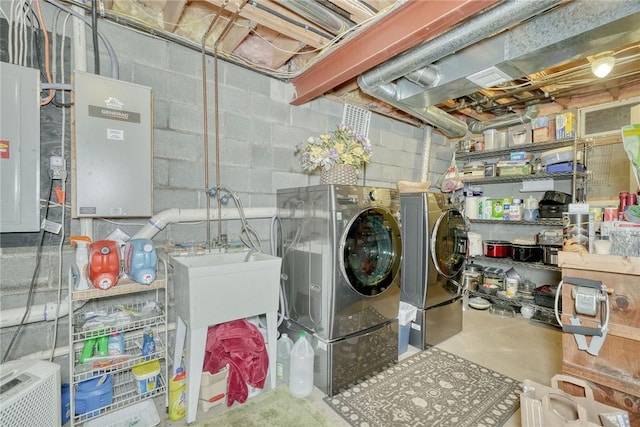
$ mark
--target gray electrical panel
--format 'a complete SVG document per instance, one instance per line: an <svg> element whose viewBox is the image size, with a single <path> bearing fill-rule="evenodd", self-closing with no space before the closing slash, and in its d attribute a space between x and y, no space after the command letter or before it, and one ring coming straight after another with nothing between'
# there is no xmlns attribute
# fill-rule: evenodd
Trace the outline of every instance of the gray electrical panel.
<svg viewBox="0 0 640 427"><path fill-rule="evenodd" d="M97 75L76 71L74 75L74 129L72 141L72 162L73 176L72 196L74 217L150 217L153 213L153 152L152 93L150 88Z"/></svg>
<svg viewBox="0 0 640 427"><path fill-rule="evenodd" d="M39 86L39 70L11 64L0 61L0 134L0 232L36 232L40 230L40 109Z"/></svg>

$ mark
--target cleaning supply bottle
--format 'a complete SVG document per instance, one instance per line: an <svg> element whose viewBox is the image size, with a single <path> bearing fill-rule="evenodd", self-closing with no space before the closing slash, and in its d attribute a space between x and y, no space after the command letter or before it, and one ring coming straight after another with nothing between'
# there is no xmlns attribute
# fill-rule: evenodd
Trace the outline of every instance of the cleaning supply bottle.
<svg viewBox="0 0 640 427"><path fill-rule="evenodd" d="M172 421L176 421L182 419L186 413L185 403L186 397L186 373L182 367L176 368L176 373L171 377L169 385L169 419Z"/></svg>
<svg viewBox="0 0 640 427"><path fill-rule="evenodd" d="M153 331L149 329L146 329L143 334L142 356L144 357L144 360L150 360L152 355L156 352L156 346Z"/></svg>
<svg viewBox="0 0 640 427"><path fill-rule="evenodd" d="M292 340L289 338L287 333L283 333L277 342L276 381L278 385L282 383L289 384L290 362L290 357L292 348L294 344Z"/></svg>
<svg viewBox="0 0 640 427"><path fill-rule="evenodd" d="M96 288L105 290L110 288L116 284L121 272L120 251L117 242L112 240L101 240L93 242L89 246L89 271L88 276L90 281Z"/></svg>
<svg viewBox="0 0 640 427"><path fill-rule="evenodd" d="M312 346L306 337L306 332L302 331L299 336L299 338L295 343L291 350L290 371L289 386L290 392L294 397L303 398L308 396L313 392L314 369L314 351Z"/></svg>
<svg viewBox="0 0 640 427"><path fill-rule="evenodd" d="M88 252L88 247L91 242L90 238L86 236L70 236L70 242L72 247L76 246L76 257L75 262L78 272L78 279L74 286L76 290L85 290L89 289L88 274L87 270L89 261Z"/></svg>
<svg viewBox="0 0 640 427"><path fill-rule="evenodd" d="M150 239L146 238L137 238L129 240L125 245L124 266L124 271L130 279L140 284L147 285L153 282L156 278L157 258L156 250L154 242Z"/></svg>

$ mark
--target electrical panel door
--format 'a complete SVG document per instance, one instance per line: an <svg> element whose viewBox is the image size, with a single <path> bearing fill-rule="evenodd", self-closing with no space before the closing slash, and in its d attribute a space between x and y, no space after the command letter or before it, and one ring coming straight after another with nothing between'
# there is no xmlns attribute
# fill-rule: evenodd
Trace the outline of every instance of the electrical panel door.
<svg viewBox="0 0 640 427"><path fill-rule="evenodd" d="M36 232L40 230L40 119L39 70L0 61L0 135L0 232Z"/></svg>
<svg viewBox="0 0 640 427"><path fill-rule="evenodd" d="M72 196L74 217L150 217L153 212L153 152L152 93L150 88L97 75L76 71L74 77L74 130L72 162L73 180Z"/></svg>

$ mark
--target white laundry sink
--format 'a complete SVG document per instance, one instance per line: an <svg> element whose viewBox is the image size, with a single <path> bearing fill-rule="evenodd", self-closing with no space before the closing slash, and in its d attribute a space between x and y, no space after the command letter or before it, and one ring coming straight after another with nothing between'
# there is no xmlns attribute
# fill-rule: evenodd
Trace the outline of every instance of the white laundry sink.
<svg viewBox="0 0 640 427"><path fill-rule="evenodd" d="M181 256L171 257L170 263L173 267L175 303L176 314L192 329L213 325L235 319L248 317L263 313L274 312L278 310L281 258L257 252L242 252L214 253L192 256Z"/></svg>

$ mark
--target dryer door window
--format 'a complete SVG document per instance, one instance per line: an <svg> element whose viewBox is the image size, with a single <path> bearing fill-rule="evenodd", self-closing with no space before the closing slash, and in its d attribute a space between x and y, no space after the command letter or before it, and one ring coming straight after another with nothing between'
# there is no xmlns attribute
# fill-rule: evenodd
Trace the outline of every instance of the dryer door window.
<svg viewBox="0 0 640 427"><path fill-rule="evenodd" d="M401 256L401 249L400 230L397 222L390 212L380 208L371 208L362 212L352 220L343 237L341 248L341 257L340 262L343 273L354 290L365 296L373 296L381 294L391 285L399 272Z"/></svg>
<svg viewBox="0 0 640 427"><path fill-rule="evenodd" d="M466 256L467 238L464 219L461 213L454 209L449 209L441 214L434 227L431 238L431 253L434 265L439 273L444 276L450 278L456 276L461 270Z"/></svg>

